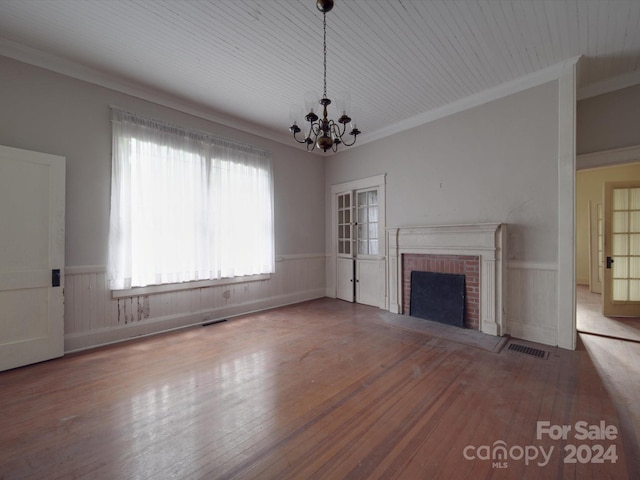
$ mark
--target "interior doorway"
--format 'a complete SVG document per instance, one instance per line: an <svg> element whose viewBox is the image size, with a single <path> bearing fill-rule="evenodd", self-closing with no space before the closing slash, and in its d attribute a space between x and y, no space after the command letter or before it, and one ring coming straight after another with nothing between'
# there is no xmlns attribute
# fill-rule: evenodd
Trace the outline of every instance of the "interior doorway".
<svg viewBox="0 0 640 480"><path fill-rule="evenodd" d="M332 242L335 255L335 298L347 301L385 308L386 304L385 246L385 176L381 175L332 186Z"/></svg>
<svg viewBox="0 0 640 480"><path fill-rule="evenodd" d="M635 197L630 199L631 194L637 194L640 190L628 190L640 187L640 147L634 155L629 153L629 148L586 155L595 167L578 170L576 175L576 327L579 332L615 338L638 341L640 329L640 302L636 300L640 295L640 209L635 206ZM612 299L615 287L619 290L614 300L608 300L623 309L603 310L605 294ZM609 194L605 191L605 183L610 183ZM615 185L625 187L614 193ZM618 195L618 204L614 205L613 196ZM639 183L621 185L621 181ZM624 290L624 299L619 295Z"/></svg>

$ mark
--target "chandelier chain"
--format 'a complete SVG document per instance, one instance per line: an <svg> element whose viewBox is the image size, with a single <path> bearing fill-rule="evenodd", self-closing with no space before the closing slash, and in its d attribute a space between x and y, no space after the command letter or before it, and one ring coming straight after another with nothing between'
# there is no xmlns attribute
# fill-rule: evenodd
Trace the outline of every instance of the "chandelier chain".
<svg viewBox="0 0 640 480"><path fill-rule="evenodd" d="M327 99L327 57L326 34L326 12L323 12L323 44L324 66L323 64L324 70L324 86L323 97Z"/></svg>

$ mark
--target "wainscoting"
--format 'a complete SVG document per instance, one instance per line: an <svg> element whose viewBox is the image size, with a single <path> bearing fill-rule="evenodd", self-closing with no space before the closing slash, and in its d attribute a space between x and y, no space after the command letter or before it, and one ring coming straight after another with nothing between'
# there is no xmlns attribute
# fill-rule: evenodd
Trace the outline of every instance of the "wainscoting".
<svg viewBox="0 0 640 480"><path fill-rule="evenodd" d="M514 337L551 345L558 345L557 282L557 266L554 264L526 262L507 262L507 291L506 296L508 312L507 333Z"/></svg>
<svg viewBox="0 0 640 480"><path fill-rule="evenodd" d="M312 254L308 255L292 255L277 257L275 273L268 279L120 298L112 298L112 293L107 287L105 266L66 267L65 275L65 352L71 352L145 335L201 323L317 298L325 297L325 254Z"/></svg>

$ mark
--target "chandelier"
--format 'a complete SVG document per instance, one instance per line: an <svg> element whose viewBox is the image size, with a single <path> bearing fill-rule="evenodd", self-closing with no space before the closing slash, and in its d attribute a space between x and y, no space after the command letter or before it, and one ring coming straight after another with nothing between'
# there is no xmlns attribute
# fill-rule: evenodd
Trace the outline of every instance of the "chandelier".
<svg viewBox="0 0 640 480"><path fill-rule="evenodd" d="M326 13L332 10L334 4L334 0L316 0L316 6L323 14L323 26L324 84L323 96L318 103L322 106L322 119L315 113L312 104L309 108L309 112L303 118L308 122L303 139L299 139L296 135L302 131L295 119L290 129L296 142L306 144L307 151L312 151L316 146L325 152L330 149L336 153L339 143L349 147L355 143L357 135L361 133L346 112L346 105L339 110L341 114L337 121L328 118L327 108L332 102L327 96L327 70L326 21ZM350 143L343 138L347 130L347 124L351 125L349 135L353 137Z"/></svg>

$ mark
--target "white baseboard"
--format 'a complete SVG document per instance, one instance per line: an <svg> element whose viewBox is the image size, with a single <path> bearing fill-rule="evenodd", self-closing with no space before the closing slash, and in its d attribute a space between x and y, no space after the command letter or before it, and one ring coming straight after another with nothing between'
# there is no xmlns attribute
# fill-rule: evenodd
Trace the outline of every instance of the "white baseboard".
<svg viewBox="0 0 640 480"><path fill-rule="evenodd" d="M94 330L84 333L65 335L65 353L70 353L128 340L138 337L151 335L202 324L204 322L214 320L220 320L319 298L323 298L325 294L324 289L315 289L253 301L235 305L227 306L186 314L173 315L152 319L148 319L142 322L132 323L114 328L109 328Z"/></svg>
<svg viewBox="0 0 640 480"><path fill-rule="evenodd" d="M539 326L510 321L509 324L509 333L512 337L552 346L557 346L558 344L557 330L547 327Z"/></svg>

